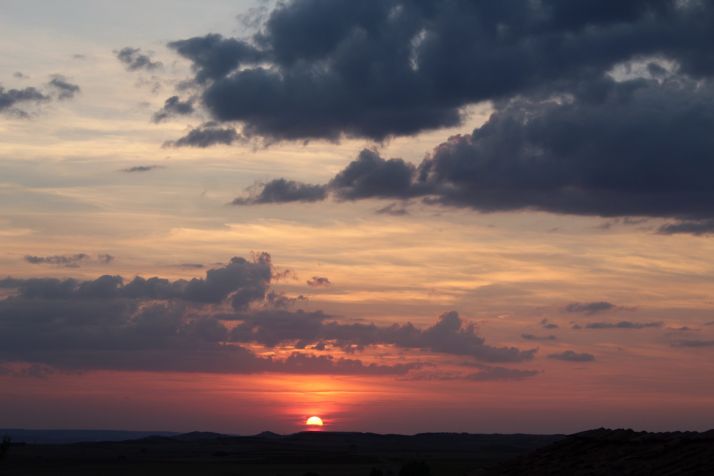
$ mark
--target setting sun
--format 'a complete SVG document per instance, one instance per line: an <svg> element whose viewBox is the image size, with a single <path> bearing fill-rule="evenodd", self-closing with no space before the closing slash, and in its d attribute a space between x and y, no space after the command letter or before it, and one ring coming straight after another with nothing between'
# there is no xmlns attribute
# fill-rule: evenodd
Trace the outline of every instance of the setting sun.
<svg viewBox="0 0 714 476"><path fill-rule="evenodd" d="M310 416L306 421L306 425L311 426L320 426L320 427L324 425L323 421L320 417L316 416Z"/></svg>

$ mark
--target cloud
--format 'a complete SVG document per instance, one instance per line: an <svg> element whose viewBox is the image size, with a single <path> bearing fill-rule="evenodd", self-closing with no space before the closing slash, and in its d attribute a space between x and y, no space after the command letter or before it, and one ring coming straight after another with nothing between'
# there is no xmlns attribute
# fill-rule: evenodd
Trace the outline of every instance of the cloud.
<svg viewBox="0 0 714 476"><path fill-rule="evenodd" d="M578 353L572 350L563 351L563 352L548 354L547 357L551 359L558 360L574 362L590 362L595 360L595 358L592 354L586 353Z"/></svg>
<svg viewBox="0 0 714 476"><path fill-rule="evenodd" d="M119 370L200 372L233 374L273 372L307 374L338 374L401 375L418 366L418 364L383 365L329 356L316 356L294 353L283 359L259 356L247 348L222 343L227 331L218 320L208 317L186 318L184 307L170 304L157 304L139 307L130 302L66 301L31 301L12 299L0 302L0 362L23 362L35 365L39 364L66 371Z"/></svg>
<svg viewBox="0 0 714 476"><path fill-rule="evenodd" d="M8 278L0 280L0 287L14 289L10 297L0 300L0 365L3 369L8 364L24 363L32 366L39 365L64 371L114 370L169 371L227 373L249 373L272 372L308 374L369 375L401 375L420 367L419 363L382 364L326 355L317 356L295 351L282 358L261 356L231 340L231 332L220 317L227 309L249 313L249 305L267 305L267 290L273 272L269 254L258 254L251 259L233 258L227 265L207 270L205 278L173 281L161 278L136 278L126 283L120 276L103 276L91 281L45 278L16 279ZM299 327L312 317L300 318L302 311L295 313L280 310L293 318Z"/></svg>
<svg viewBox="0 0 714 476"><path fill-rule="evenodd" d="M230 145L237 141L241 141L242 138L233 127L220 127L215 123L209 122L191 130L184 136L174 141L168 141L163 145L166 147L192 147L205 148L214 145Z"/></svg>
<svg viewBox="0 0 714 476"><path fill-rule="evenodd" d="M48 101L49 97L34 87L28 87L21 89L11 89L7 90L0 86L0 112L8 113L21 116L26 116L28 114L15 106L28 103L37 104Z"/></svg>
<svg viewBox="0 0 714 476"><path fill-rule="evenodd" d="M521 98L497 104L497 110L486 123L468 135L458 135L439 145L416 167L400 159L385 159L367 149L325 185L332 196L339 200L382 198L421 198L428 204L490 212L520 210L536 210L576 215L670 217L684 220L708 220L714 217L714 191L704 178L714 173L714 163L709 152L714 148L714 137L708 132L714 125L714 83L683 78L661 81L641 79L621 81L604 77L585 80L562 98ZM709 224L704 221L699 228L668 228L671 232L679 230L703 233Z"/></svg>
<svg viewBox="0 0 714 476"><path fill-rule="evenodd" d="M672 342L672 346L675 347L700 348L714 347L714 340L680 340Z"/></svg>
<svg viewBox="0 0 714 476"><path fill-rule="evenodd" d="M69 82L64 76L60 75L56 75L49 81L48 85L56 91L60 100L70 99L80 92L80 87L77 85Z"/></svg>
<svg viewBox="0 0 714 476"><path fill-rule="evenodd" d="M335 321L321 312L292 312L281 310L271 310L232 316L225 316L221 318L242 321L232 329L232 339L237 342L257 342L270 347L291 342L300 342L303 347L329 341L346 350L382 344L406 348L420 349L438 353L472 357L477 360L488 362L519 362L531 360L536 353L536 349L523 350L513 347L497 347L486 344L484 338L479 336L474 325L463 321L455 311L442 314L434 325L420 329L410 323L381 326L373 324L346 324Z"/></svg>
<svg viewBox="0 0 714 476"><path fill-rule="evenodd" d="M123 169L120 171L127 173L136 173L147 172L158 169L163 168L163 166L157 165L140 165L138 166L134 166Z"/></svg>
<svg viewBox="0 0 714 476"><path fill-rule="evenodd" d="M276 179L263 184L259 184L257 193L247 197L240 197L233 200L233 205L250 205L272 203L301 202L309 202L320 201L324 199L326 195L326 189L322 186L305 184L289 180L281 179Z"/></svg>
<svg viewBox="0 0 714 476"><path fill-rule="evenodd" d="M557 339L555 335L540 336L526 333L521 335L521 338L525 340L534 341L552 341Z"/></svg>
<svg viewBox="0 0 714 476"><path fill-rule="evenodd" d="M15 288L19 297L31 300L37 299L42 300L62 299L66 300L103 299L175 299L197 303L219 303L228 300L234 309L241 310L245 309L252 303L264 300L269 290L273 270L270 254L262 253L249 260L235 256L227 265L207 270L205 278L181 279L174 281L157 277L148 278L136 277L126 283L122 277L118 276L105 275L90 281L81 281L73 279L40 278L18 279L8 278L0 280L0 288ZM62 258L50 257L51 262L63 263Z"/></svg>
<svg viewBox="0 0 714 476"><path fill-rule="evenodd" d="M194 112L193 99L189 99L183 102L178 96L172 96L166 100L162 108L153 115L153 122L159 123L171 117L189 115Z"/></svg>
<svg viewBox="0 0 714 476"><path fill-rule="evenodd" d="M458 125L463 119L462 108L469 104L543 92L566 92L582 79L601 76L623 62L644 58L663 58L677 64L679 73L703 79L714 74L709 55L712 45L710 30L714 7L707 2L680 2L672 0L637 0L606 8L591 0L575 10L568 2L557 0L519 0L495 7L491 1L443 0L420 2L405 0L331 1L299 0L281 3L268 14L261 30L245 40L213 34L171 42L168 46L191 62L204 105L216 121L244 122L243 134L283 139L337 139L344 135L382 140L392 135L412 135L425 130ZM652 78L664 79L670 70L651 60L645 70Z"/></svg>
<svg viewBox="0 0 714 476"><path fill-rule="evenodd" d="M589 329L625 329L629 330L633 329L660 328L663 324L660 322L655 322L639 323L628 321L622 321L618 322L591 322L584 325L584 328Z"/></svg>
<svg viewBox="0 0 714 476"><path fill-rule="evenodd" d="M90 255L83 253L77 253L79 254L67 255L37 256L33 255L25 255L24 260L31 264L46 264L71 268L78 267L85 263L95 262L101 264L107 264L114 260L114 257L108 254L98 254L94 260Z"/></svg>
<svg viewBox="0 0 714 476"><path fill-rule="evenodd" d="M314 276L306 282L307 285L313 287L328 287L332 285L331 281L326 277L318 276Z"/></svg>
<svg viewBox="0 0 714 476"><path fill-rule="evenodd" d="M208 269L203 278L169 280L161 277L124 279L120 276L104 275L92 280L44 278L0 278L0 287L12 291L0 303L0 366L11 363L48 366L63 371L82 371L95 369L235 373L273 372L390 375L403 375L426 364L419 362L385 365L360 359L341 358L330 354L315 356L309 351L331 348L354 354L371 346L392 346L404 350L418 350L421 357L429 353L470 357L476 362L521 362L533 359L537 349L524 350L487 344L474 325L465 321L455 312L443 313L433 325L419 329L410 323L386 325L342 322L320 311L288 310L283 305L299 302L300 298L292 298L270 287L277 272L268 253L260 253L248 259L233 257L228 264ZM512 371L470 363L480 369L480 373L464 377L475 380L511 379L531 376L531 371ZM248 347L257 345L280 351L281 358L260 356ZM49 259L49 262L65 263L63 259Z"/></svg>
<svg viewBox="0 0 714 476"><path fill-rule="evenodd" d="M118 51L115 51L115 55L120 62L123 63L128 71L137 71L142 70L151 71L159 69L162 67L162 63L153 61L149 55L142 52L140 48L125 47Z"/></svg>
<svg viewBox="0 0 714 476"><path fill-rule="evenodd" d="M661 226L658 230L659 233L668 235L679 234L690 234L700 236L714 234L714 219L705 219L701 220L692 220L682 221L675 223L671 223Z"/></svg>
<svg viewBox="0 0 714 476"><path fill-rule="evenodd" d="M606 301L598 301L594 302L589 302L583 303L579 302L571 303L565 306L564 311L571 313L583 313L589 315L613 310L618 309L618 306Z"/></svg>

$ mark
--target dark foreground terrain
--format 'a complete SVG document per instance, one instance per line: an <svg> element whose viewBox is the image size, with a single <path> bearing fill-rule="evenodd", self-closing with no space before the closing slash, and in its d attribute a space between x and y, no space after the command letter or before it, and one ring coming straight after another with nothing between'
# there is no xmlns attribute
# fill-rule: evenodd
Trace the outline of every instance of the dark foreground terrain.
<svg viewBox="0 0 714 476"><path fill-rule="evenodd" d="M409 436L358 433L308 432L285 436L268 433L248 437L228 436L209 433L193 433L171 436L155 436L125 441L60 444L24 444L17 440L10 446L0 464L0 475L213 475L356 476L547 475L714 475L714 430L707 433L639 433L627 430L596 430L570 436L550 435L483 435L438 433Z"/></svg>

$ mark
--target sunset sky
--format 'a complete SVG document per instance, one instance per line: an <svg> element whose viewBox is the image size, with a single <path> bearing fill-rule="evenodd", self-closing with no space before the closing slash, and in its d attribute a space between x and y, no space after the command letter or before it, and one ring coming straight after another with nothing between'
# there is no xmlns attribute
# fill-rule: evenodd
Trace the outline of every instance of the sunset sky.
<svg viewBox="0 0 714 476"><path fill-rule="evenodd" d="M580 0L294 0L283 2L229 0L1 0L0 15L0 427L212 431L242 434L302 431L307 416L321 416L328 430L411 433L433 431L554 433L605 426L655 430L704 430L714 427L714 3L701 0Z"/></svg>

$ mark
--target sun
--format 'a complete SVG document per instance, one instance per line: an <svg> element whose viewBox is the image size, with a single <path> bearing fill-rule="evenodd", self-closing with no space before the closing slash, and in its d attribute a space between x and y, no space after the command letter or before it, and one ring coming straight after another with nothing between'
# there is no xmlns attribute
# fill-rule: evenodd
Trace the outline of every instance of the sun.
<svg viewBox="0 0 714 476"><path fill-rule="evenodd" d="M307 419L305 424L308 426L312 426L321 427L324 425L323 421L320 417L316 416L312 416Z"/></svg>

